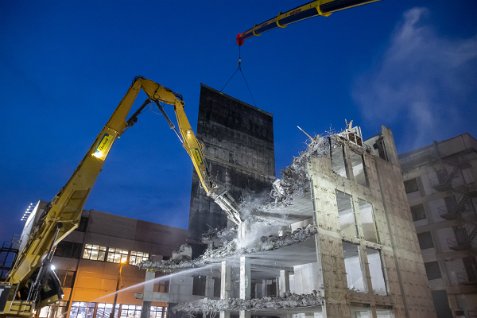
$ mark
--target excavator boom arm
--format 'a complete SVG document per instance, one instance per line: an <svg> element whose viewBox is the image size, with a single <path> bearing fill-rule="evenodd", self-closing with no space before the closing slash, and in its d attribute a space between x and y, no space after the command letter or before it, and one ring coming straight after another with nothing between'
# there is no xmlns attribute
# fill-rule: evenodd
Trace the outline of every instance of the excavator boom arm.
<svg viewBox="0 0 477 318"><path fill-rule="evenodd" d="M18 284L26 280L40 264L51 248L55 246L78 226L84 204L101 170L111 148L116 139L127 129L128 125L126 118L140 90L144 91L151 100L174 104L181 100L179 96L168 89L152 81L138 76L134 81L106 124L100 132L84 157L68 181L50 203L43 217L20 253L7 279L10 284Z"/></svg>

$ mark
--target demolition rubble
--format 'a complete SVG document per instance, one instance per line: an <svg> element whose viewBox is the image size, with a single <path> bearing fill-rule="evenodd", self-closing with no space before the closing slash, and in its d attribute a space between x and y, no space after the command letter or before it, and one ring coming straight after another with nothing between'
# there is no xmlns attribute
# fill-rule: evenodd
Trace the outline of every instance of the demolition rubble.
<svg viewBox="0 0 477 318"><path fill-rule="evenodd" d="M197 301L184 303L177 305L171 309L175 312L179 311L189 313L201 313L207 315L207 314L222 311L251 311L256 312L274 310L281 310L301 308L321 306L322 304L322 299L318 292L315 292L311 294L304 294L300 295L288 293L282 297L267 297L250 299L246 300L242 299L232 298L216 300L205 298Z"/></svg>
<svg viewBox="0 0 477 318"><path fill-rule="evenodd" d="M239 248L236 240L231 241L219 248L214 249L212 248L207 249L204 254L197 258L192 260L176 259L156 261L147 261L140 264L140 268L150 270L160 271L164 273L169 273L192 268L198 268L210 264L220 262L226 258L252 254L267 251L275 250L287 246L299 243L306 240L317 232L316 226L309 225L304 228L287 233L281 236L277 235L263 236L260 239L254 246Z"/></svg>

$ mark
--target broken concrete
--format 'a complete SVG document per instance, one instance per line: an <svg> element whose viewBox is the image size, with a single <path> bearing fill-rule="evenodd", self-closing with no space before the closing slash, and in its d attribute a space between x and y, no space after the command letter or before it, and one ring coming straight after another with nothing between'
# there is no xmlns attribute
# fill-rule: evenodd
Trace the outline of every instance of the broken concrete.
<svg viewBox="0 0 477 318"><path fill-rule="evenodd" d="M180 304L172 308L173 311L180 311L190 313L203 313L205 314L222 311L248 311L255 312L286 309L293 309L311 307L318 307L322 305L322 297L317 293L300 295L288 293L283 297L268 297L245 300L246 299L230 298L217 300L205 298L198 301Z"/></svg>

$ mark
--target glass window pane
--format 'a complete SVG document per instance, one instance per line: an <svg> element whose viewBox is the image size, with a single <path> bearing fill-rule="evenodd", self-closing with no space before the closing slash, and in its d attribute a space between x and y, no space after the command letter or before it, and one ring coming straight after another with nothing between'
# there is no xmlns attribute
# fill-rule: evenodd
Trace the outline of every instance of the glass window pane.
<svg viewBox="0 0 477 318"><path fill-rule="evenodd" d="M353 237L357 237L357 229L356 224L355 215L352 203L351 196L343 192L336 190L336 195L337 205L339 217L340 230L344 236Z"/></svg>
<svg viewBox="0 0 477 318"><path fill-rule="evenodd" d="M86 259L104 261L106 247L97 245L89 244L85 244L85 248L83 252L83 258Z"/></svg>
<svg viewBox="0 0 477 318"><path fill-rule="evenodd" d="M349 289L360 292L365 292L366 290L363 274L360 258L358 245L344 241L343 242L343 251L347 281L347 285Z"/></svg>
<svg viewBox="0 0 477 318"><path fill-rule="evenodd" d="M372 287L374 293L381 295L387 295L386 285L384 276L382 260L380 251L376 249L370 248L366 249L368 261Z"/></svg>
<svg viewBox="0 0 477 318"><path fill-rule="evenodd" d="M118 263L123 262L123 263L127 262L129 252L126 250L124 250L116 248L111 248L111 246L108 250L107 257L107 261L109 262Z"/></svg>
<svg viewBox="0 0 477 318"><path fill-rule="evenodd" d="M362 232L364 239L373 242L378 243L378 238L375 221L374 220L374 213L372 205L367 201L360 199L359 200L360 220L363 233Z"/></svg>

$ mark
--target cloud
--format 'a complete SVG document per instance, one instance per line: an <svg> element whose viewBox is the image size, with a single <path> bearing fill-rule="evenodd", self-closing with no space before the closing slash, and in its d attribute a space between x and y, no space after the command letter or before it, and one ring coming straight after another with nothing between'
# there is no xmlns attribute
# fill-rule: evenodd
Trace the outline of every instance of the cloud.
<svg viewBox="0 0 477 318"><path fill-rule="evenodd" d="M449 39L437 34L431 26L425 23L424 19L429 12L424 8L414 8L404 13L402 20L396 29L379 63L369 72L357 80L353 89L353 98L360 107L365 119L371 123L384 124L393 127L400 127L400 143L405 148L414 148L453 134L462 133L466 124L473 122L466 118L466 108L475 114L475 105L470 100L470 96L475 96L477 53L477 35L466 39Z"/></svg>

